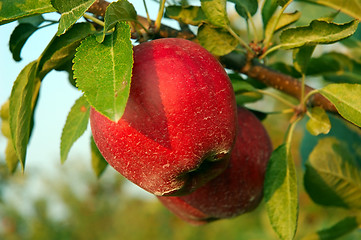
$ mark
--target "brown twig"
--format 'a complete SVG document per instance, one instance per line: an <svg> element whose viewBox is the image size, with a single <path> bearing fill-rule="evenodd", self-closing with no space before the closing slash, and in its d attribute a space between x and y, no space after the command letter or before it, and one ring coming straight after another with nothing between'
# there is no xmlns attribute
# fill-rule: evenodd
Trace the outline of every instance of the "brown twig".
<svg viewBox="0 0 361 240"><path fill-rule="evenodd" d="M252 57L250 58L243 54L231 53L230 54L220 57L219 60L225 67L247 75L271 87L279 90L300 100L301 94L301 82L297 79L285 74L276 71L258 62ZM183 38L195 41L196 37L191 31L179 31L166 25L162 25L159 32L155 34L152 38L162 38L172 37ZM309 104L313 106L319 106L323 108L327 111L337 113L335 106L333 104L320 94L316 93L309 100ZM104 17L106 8L110 3L104 0L97 0L87 11L98 16ZM151 33L154 26L154 22L149 23L146 18L138 15L138 19ZM139 38L139 31L136 31L136 27L133 22L132 29L132 36L135 38ZM315 89L306 85L305 90L306 94Z"/></svg>

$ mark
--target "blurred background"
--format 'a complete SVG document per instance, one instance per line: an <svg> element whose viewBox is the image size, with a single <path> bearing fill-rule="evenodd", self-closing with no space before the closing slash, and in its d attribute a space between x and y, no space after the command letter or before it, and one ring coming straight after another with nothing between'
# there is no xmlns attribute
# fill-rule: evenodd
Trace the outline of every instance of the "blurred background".
<svg viewBox="0 0 361 240"><path fill-rule="evenodd" d="M180 220L163 207L153 196L135 186L109 167L98 180L91 168L90 143L90 132L89 127L85 134L74 144L65 163L60 164L60 135L70 108L81 93L68 82L66 73L53 71L43 80L35 118L36 122L28 148L25 173L21 173L20 166L14 174L10 174L6 167L4 156L7 139L0 134L0 239L12 240L19 239L34 239L38 240L47 239L100 239L104 240L119 239L194 239L198 240L227 239L275 239L276 237L271 228L263 203L253 212L228 220L217 221L207 225L194 227ZM8 48L8 42L12 31L18 23L10 23L0 27L0 104L4 103L10 95L12 85L22 68L39 56L57 30L57 25L38 30L27 42L21 53L22 61L15 63ZM324 227L328 227L337 220L341 219L342 211L331 208L326 209L313 204L302 188L302 183L299 183L301 189L300 196L300 215L297 240ZM277 147L283 140L283 134L287 127L287 119L276 115L267 118L264 123L271 136L274 146ZM293 154L301 177L302 170L298 148L304 129L299 126L295 136L295 145ZM158 6L156 1L147 1L152 20L156 17ZM142 1L132 1L139 15L146 16ZM277 107L271 99L266 98L262 103L266 103L270 110ZM58 20L59 14L45 14L44 18ZM357 233L342 239L357 239Z"/></svg>

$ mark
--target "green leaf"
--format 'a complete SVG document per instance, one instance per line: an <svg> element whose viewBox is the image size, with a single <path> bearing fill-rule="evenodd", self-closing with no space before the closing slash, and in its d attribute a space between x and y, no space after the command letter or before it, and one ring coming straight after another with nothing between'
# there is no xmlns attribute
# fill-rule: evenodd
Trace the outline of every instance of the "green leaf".
<svg viewBox="0 0 361 240"><path fill-rule="evenodd" d="M247 103L250 103L255 102L263 98L263 95L257 92L243 92L235 95L237 105L239 105L241 106Z"/></svg>
<svg viewBox="0 0 361 240"><path fill-rule="evenodd" d="M347 147L342 144L336 139L332 137L328 137L320 140L310 155L307 163L306 164L306 171L304 177L304 184L307 192L313 201L319 204L327 206L334 206L355 209L361 209L361 170L355 164L355 162L351 155L348 151Z"/></svg>
<svg viewBox="0 0 361 240"><path fill-rule="evenodd" d="M302 74L305 74L307 70L308 64L310 60L312 55L315 48L315 46L305 46L298 48L294 49L293 54L293 61L295 69Z"/></svg>
<svg viewBox="0 0 361 240"><path fill-rule="evenodd" d="M1 106L0 110L1 126L1 131L3 135L7 138L9 138L11 137L10 130L9 121L8 123L9 117L9 100L8 100Z"/></svg>
<svg viewBox="0 0 361 240"><path fill-rule="evenodd" d="M0 25L20 19L26 17L43 14L44 13L52 12L56 11L51 4L49 0L40 0L34 1L26 0L28 1L20 0L7 0L0 2Z"/></svg>
<svg viewBox="0 0 361 240"><path fill-rule="evenodd" d="M285 13L281 14L280 18L278 19L278 15L274 14L276 15L271 16L271 17L267 23L265 30L265 38L268 39L272 36L273 36L273 32L276 32L286 27L295 22L300 18L301 14L300 12L296 11L292 13ZM278 21L276 25L277 18L278 20Z"/></svg>
<svg viewBox="0 0 361 240"><path fill-rule="evenodd" d="M347 217L338 222L329 228L321 230L316 233L307 236L302 240L332 240L337 239L346 235L355 230L359 229L360 224L361 226L361 221L360 217L356 217L352 216L353 217Z"/></svg>
<svg viewBox="0 0 361 240"><path fill-rule="evenodd" d="M61 162L64 163L72 146L77 139L84 133L87 128L89 118L90 106L84 96L81 96L75 103L72 107L67 117L67 119L62 132L60 150Z"/></svg>
<svg viewBox="0 0 361 240"><path fill-rule="evenodd" d="M9 117L9 100L7 100L2 106L0 110L1 126L1 131L3 135L7 138L7 145L5 149L5 159L7 167L11 173L15 172L16 169L18 165L19 161L16 155L16 153L12 143L10 130Z"/></svg>
<svg viewBox="0 0 361 240"><path fill-rule="evenodd" d="M280 36L281 46L285 49L290 49L299 47L304 46L313 46L319 44L328 44L336 42L346 38L352 35L356 30L358 25L358 21L353 21L343 24L330 23L325 21L313 20L309 26L304 26L287 29L282 32Z"/></svg>
<svg viewBox="0 0 361 240"><path fill-rule="evenodd" d="M20 24L27 23L32 24L32 25L37 27L42 24L45 20L42 15L34 15L34 16L23 18L18 20L19 25Z"/></svg>
<svg viewBox="0 0 361 240"><path fill-rule="evenodd" d="M337 10L345 13L354 18L361 20L360 14L361 10L361 5L359 0L346 0L348 1L340 0L307 0L315 3L323 5L328 6Z"/></svg>
<svg viewBox="0 0 361 240"><path fill-rule="evenodd" d="M288 149L287 150L286 143L280 146L273 152L268 164L265 179L264 197L268 214L272 227L281 239L293 239L297 228L298 208L298 204L297 181L294 163Z"/></svg>
<svg viewBox="0 0 361 240"><path fill-rule="evenodd" d="M66 62L59 66L54 69L57 71L64 71L68 73L68 78L69 82L72 86L76 87L76 83L74 78L73 77L73 71L72 67L73 65L72 60L70 60Z"/></svg>
<svg viewBox="0 0 361 240"><path fill-rule="evenodd" d="M97 177L100 177L108 165L108 164L100 152L96 145L92 136L91 137L91 161L93 170Z"/></svg>
<svg viewBox="0 0 361 240"><path fill-rule="evenodd" d="M327 52L316 58L311 58L307 67L306 76L321 76L325 80L329 82L340 83L361 83L361 63L360 63L346 55L339 52ZM271 67L284 73L292 76L299 79L302 75L292 66L288 65L283 62L277 62L271 65Z"/></svg>
<svg viewBox="0 0 361 240"><path fill-rule="evenodd" d="M352 36L352 37L346 39L340 42L341 43L349 49L350 50L346 53L359 63L361 63L361 41L358 39Z"/></svg>
<svg viewBox="0 0 361 240"><path fill-rule="evenodd" d="M306 125L307 130L313 135L316 136L320 134L326 134L330 131L331 127L331 124L327 114L323 108L317 107L315 107L308 111L307 114L310 118Z"/></svg>
<svg viewBox="0 0 361 240"><path fill-rule="evenodd" d="M232 85L235 93L251 92L256 90L251 84L245 81L243 81L235 80L231 79Z"/></svg>
<svg viewBox="0 0 361 240"><path fill-rule="evenodd" d="M105 35L110 29L114 28L117 23L123 21L137 21L137 13L133 5L127 1L125 0L119 0L116 2L112 2L107 8L105 14L105 24L104 28L103 35L99 35L97 39L100 43L104 41Z"/></svg>
<svg viewBox="0 0 361 240"><path fill-rule="evenodd" d="M201 0L201 7L205 15L211 24L218 27L225 28L230 24L227 13L226 8L226 0Z"/></svg>
<svg viewBox="0 0 361 240"><path fill-rule="evenodd" d="M15 28L10 37L9 46L11 52L15 61L20 61L21 59L20 54L23 47L28 38L37 30L38 30L38 27L37 27L32 24L28 23L22 23L24 24L20 24Z"/></svg>
<svg viewBox="0 0 361 240"><path fill-rule="evenodd" d="M235 93L236 101L238 105L243 105L246 103L254 102L259 100L263 97L261 93L256 92L256 88L250 83L249 82L244 80L238 75L237 75L231 74L233 75L229 75Z"/></svg>
<svg viewBox="0 0 361 240"><path fill-rule="evenodd" d="M348 57L340 53L334 52L328 52L316 58L311 58L310 63L306 74L315 76L320 75L325 76L323 77L329 76L336 75L342 75L342 73L348 71L349 68L352 68L350 60Z"/></svg>
<svg viewBox="0 0 361 240"><path fill-rule="evenodd" d="M238 14L243 17L243 18L248 19L248 12L250 16L252 16L257 12L258 8L258 1L256 0L228 0L231 2L235 3L235 8Z"/></svg>
<svg viewBox="0 0 361 240"><path fill-rule="evenodd" d="M277 0L265 0L263 5L261 13L262 17L262 18L264 29L266 25L267 26L269 21L272 17L277 9L278 5Z"/></svg>
<svg viewBox="0 0 361 240"><path fill-rule="evenodd" d="M11 139L9 139L5 150L5 159L7 167L10 172L10 173L14 173L16 170L19 163L19 159L17 157L16 152L12 143Z"/></svg>
<svg viewBox="0 0 361 240"><path fill-rule="evenodd" d="M17 158L20 160L23 171L25 166L25 161L27 146L29 140L31 128L31 123L36 100L39 92L40 84L40 79L36 75L37 61L33 61L26 66L20 73L14 83L11 94L10 99L9 113L9 117L11 136L16 154Z"/></svg>
<svg viewBox="0 0 361 240"><path fill-rule="evenodd" d="M195 6L170 6L166 8L166 12L165 13L167 17L171 18L183 23L192 25L197 26L208 21L201 7Z"/></svg>
<svg viewBox="0 0 361 240"><path fill-rule="evenodd" d="M335 52L329 52L324 54L317 58L311 59L310 66L307 72L308 75L321 75L326 81L338 83L361 83L361 64L348 56L341 53Z"/></svg>
<svg viewBox="0 0 361 240"><path fill-rule="evenodd" d="M286 5L289 1L293 1L291 0L277 0L277 3L282 7Z"/></svg>
<svg viewBox="0 0 361 240"><path fill-rule="evenodd" d="M210 52L215 55L218 56L222 56L227 54L234 50L237 47L238 43L237 39L236 39L226 30L222 28L214 28L211 26L207 24L203 24L198 28L198 32L197 37L199 41L200 44Z"/></svg>
<svg viewBox="0 0 361 240"><path fill-rule="evenodd" d="M59 23L58 30L57 34L58 36L65 33L79 18L83 16L83 15L88 9L96 0L74 0L70 1L66 0L51 0L51 2L53 6L57 11L61 13L61 17Z"/></svg>
<svg viewBox="0 0 361 240"><path fill-rule="evenodd" d="M118 23L114 32L106 37L102 44L98 43L94 35L85 39L77 49L73 67L77 85L83 92L91 106L105 116L114 121L118 121L121 117L125 108L129 94L132 70L133 63L132 46L130 39L130 28L128 24L124 23Z"/></svg>
<svg viewBox="0 0 361 240"><path fill-rule="evenodd" d="M345 121L342 117L332 114L328 114L330 121L332 127L327 135L322 134L317 136L312 135L307 131L305 131L302 140L299 151L301 155L303 164L308 160L310 154L320 139L327 137L334 137L338 139L344 146L347 146L349 152L356 161L359 167L361 167L361 151L360 147L361 143L361 129L348 121Z"/></svg>
<svg viewBox="0 0 361 240"><path fill-rule="evenodd" d="M361 84L348 84L330 84L323 88L319 90L321 94L333 103L341 116L360 127L361 125Z"/></svg>
<svg viewBox="0 0 361 240"><path fill-rule="evenodd" d="M93 26L89 23L77 23L70 28L66 33L60 36L54 36L53 38L41 55L39 59L38 74L41 79L49 72L53 69L57 68L61 66L65 63L69 61L74 57L76 50L80 43L83 39L91 34L94 30Z"/></svg>

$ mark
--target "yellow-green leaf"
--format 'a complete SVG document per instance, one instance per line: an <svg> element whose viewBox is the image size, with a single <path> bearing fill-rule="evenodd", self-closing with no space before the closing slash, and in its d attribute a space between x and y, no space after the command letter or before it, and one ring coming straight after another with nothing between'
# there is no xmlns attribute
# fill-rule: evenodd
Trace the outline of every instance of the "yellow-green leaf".
<svg viewBox="0 0 361 240"><path fill-rule="evenodd" d="M218 27L225 28L229 25L229 21L226 9L226 0L201 0L201 7L205 15L211 24Z"/></svg>
<svg viewBox="0 0 361 240"><path fill-rule="evenodd" d="M268 214L272 227L281 239L293 239L297 228L298 210L298 203L297 180L294 163L285 143L274 150L269 161L266 173L265 182L264 197Z"/></svg>
<svg viewBox="0 0 361 240"><path fill-rule="evenodd" d="M312 200L319 204L327 206L335 206L354 209L361 209L361 171L348 151L347 147L340 142L336 138L328 137L320 140L310 155L306 165L306 170L304 180L305 188Z"/></svg>
<svg viewBox="0 0 361 240"><path fill-rule="evenodd" d="M330 131L331 127L330 121L324 109L319 107L315 107L308 111L307 114L310 118L306 125L307 130L313 135L316 136L320 134L326 134Z"/></svg>
<svg viewBox="0 0 361 240"><path fill-rule="evenodd" d="M281 33L280 38L281 44L279 45L285 49L290 49L299 47L304 46L313 46L319 44L328 44L337 42L350 36L355 32L358 26L358 21L355 20L344 24L339 24L318 20L314 20L308 26L304 26L286 29Z"/></svg>
<svg viewBox="0 0 361 240"><path fill-rule="evenodd" d="M355 124L361 128L361 84L344 84L330 84L323 88L319 90L321 94L331 101L335 106L341 116Z"/></svg>
<svg viewBox="0 0 361 240"><path fill-rule="evenodd" d="M316 2L314 3L325 5L335 9L335 10L343 12L347 14L352 17L357 18L355 19L361 20L361 14L360 16L361 8L361 2L358 0L307 0L309 1Z"/></svg>
<svg viewBox="0 0 361 240"><path fill-rule="evenodd" d="M201 24L202 23L207 22L207 19L201 7L195 6L185 6L187 7L179 6L170 6L166 8L166 16L170 18L174 19L183 23L197 26Z"/></svg>
<svg viewBox="0 0 361 240"><path fill-rule="evenodd" d="M226 30L222 28L214 28L208 24L203 24L198 28L198 32L197 37L199 41L200 44L210 52L215 55L220 56L226 55L232 51L237 47L238 43L237 39L236 39Z"/></svg>

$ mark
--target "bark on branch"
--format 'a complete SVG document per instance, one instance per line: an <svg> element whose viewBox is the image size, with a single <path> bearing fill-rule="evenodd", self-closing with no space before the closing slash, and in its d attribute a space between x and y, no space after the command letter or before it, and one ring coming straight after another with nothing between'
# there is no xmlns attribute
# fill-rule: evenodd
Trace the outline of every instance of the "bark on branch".
<svg viewBox="0 0 361 240"><path fill-rule="evenodd" d="M247 55L231 53L230 54L220 57L220 62L227 68L247 75L271 87L279 90L298 99L301 97L301 82L297 79L285 74L276 71L260 63L254 59L245 57ZM161 27L158 33L153 33L154 25L154 21L149 22L146 18L138 15L138 20L150 33L154 34L151 38L172 37L183 38L195 41L196 37L190 30L179 31L173 28L163 25ZM334 105L320 94L316 93L309 100L309 104L312 106L319 106L329 112L338 113ZM97 16L104 17L106 9L110 3L104 0L97 0L87 11ZM139 30L139 26L136 26L136 23L132 23L132 36L137 39L141 38L140 34L146 34L145 30ZM312 88L312 87L305 85L305 94L315 89Z"/></svg>

